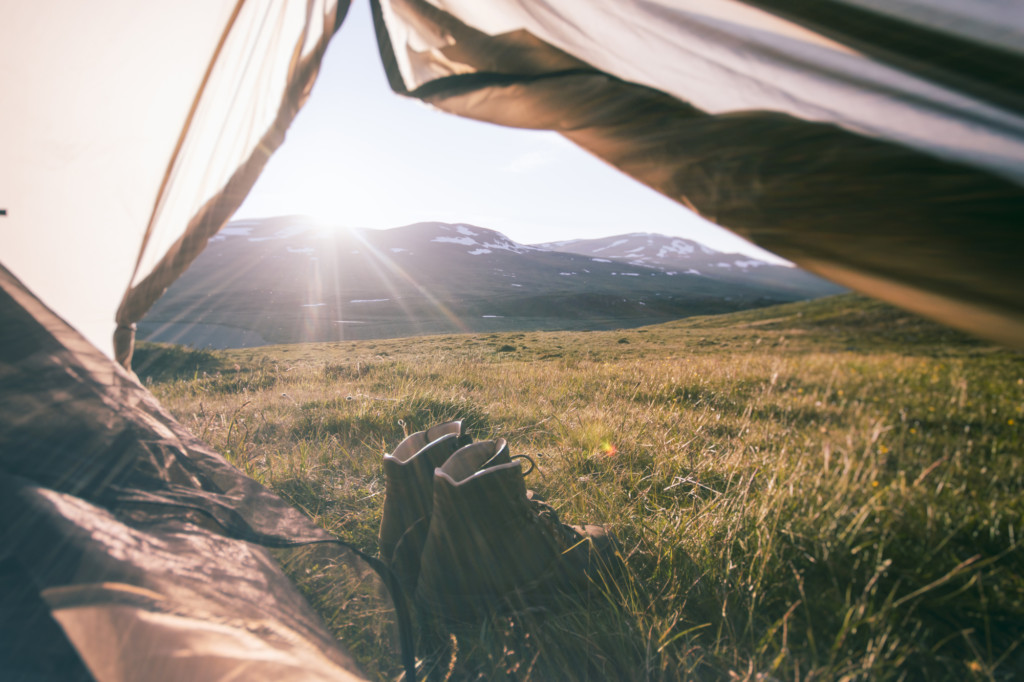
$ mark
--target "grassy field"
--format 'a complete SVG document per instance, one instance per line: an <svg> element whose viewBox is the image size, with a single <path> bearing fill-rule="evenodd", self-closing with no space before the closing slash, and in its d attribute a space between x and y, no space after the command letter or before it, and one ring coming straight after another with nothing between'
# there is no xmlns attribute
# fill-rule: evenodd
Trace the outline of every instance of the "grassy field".
<svg viewBox="0 0 1024 682"><path fill-rule="evenodd" d="M322 527L374 554L383 494L380 457L409 432L462 417L476 438L506 437L515 453L531 454L540 465L526 483L544 494L567 522L607 522L621 542L626 571L563 612L495 619L469 631L449 633L440 649L424 634L424 665L439 679L980 680L1024 679L1024 447L1024 357L957 334L871 301L846 296L617 332L504 333L268 347L210 353L143 344L136 355L136 370L180 420L248 473L309 513ZM330 625L354 642L351 618L297 571ZM396 674L396 660L378 657L369 646L361 657L369 670L384 677Z"/></svg>

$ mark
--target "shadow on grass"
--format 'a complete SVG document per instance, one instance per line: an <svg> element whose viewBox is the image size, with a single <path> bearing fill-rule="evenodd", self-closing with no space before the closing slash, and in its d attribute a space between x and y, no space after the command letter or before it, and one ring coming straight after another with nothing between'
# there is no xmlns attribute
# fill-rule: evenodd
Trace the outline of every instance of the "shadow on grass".
<svg viewBox="0 0 1024 682"><path fill-rule="evenodd" d="M428 396L415 396L397 399L387 399L364 396L349 396L345 398L306 402L300 406L301 415L292 430L293 436L299 439L318 439L328 435L334 435L344 442L368 442L379 443L389 449L395 446L407 435L439 423L462 419L464 430L473 433L488 433L490 419L487 412L469 400L436 398Z"/></svg>
<svg viewBox="0 0 1024 682"><path fill-rule="evenodd" d="M220 370L222 365L220 360L210 352L177 345L140 342L135 347L132 363L134 371L144 383L169 381L179 379L198 377L207 372L214 372Z"/></svg>

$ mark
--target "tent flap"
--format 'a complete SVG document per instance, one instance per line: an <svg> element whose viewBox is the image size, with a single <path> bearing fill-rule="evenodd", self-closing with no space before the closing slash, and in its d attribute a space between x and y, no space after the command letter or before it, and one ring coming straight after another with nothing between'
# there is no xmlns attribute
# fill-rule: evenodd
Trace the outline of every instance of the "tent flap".
<svg viewBox="0 0 1024 682"><path fill-rule="evenodd" d="M381 0L374 10L383 59L393 88L456 114L505 125L556 130L612 165L713 221L833 281L1010 346L1024 347L1024 275L1015 256L1024 252L1024 162L1024 121L1013 110L994 107L1019 96L1013 76L992 56L1005 54L998 46L980 45L955 67L922 45L942 36L924 26L911 36L894 37L901 23L861 8L843 7L858 18L842 32L809 2L754 2L800 20L799 25L736 2L702 3L705 24L717 26L721 50L748 34L789 53L751 50L763 75L783 74L782 85L765 81L763 94L754 92L759 70L750 65L735 83L748 93L731 101L715 100L679 72L690 66L710 72L710 57L681 44L674 69L663 54L644 55L665 68L645 83L630 82L622 74L641 75L615 45L602 50L585 36L599 35L605 18L577 3L559 4L560 19L582 29L592 20L594 31L557 32L562 23L542 24L546 12L516 13L520 3L508 1L488 14L457 1ZM653 3L638 3L629 17L631 33L642 35L654 22L676 19L682 35L696 18L683 12L667 16ZM852 104L847 112L813 106L811 85L824 82ZM992 96L973 100L974 90L950 88L969 75ZM777 89L785 86L798 102L780 106ZM563 39L558 47L535 36L533 28ZM933 133L924 137L905 128L914 119ZM885 28L868 47L870 19ZM853 80L849 69L863 66L864 81ZM964 47L970 39L952 35L950 45ZM989 146L998 137L1007 140L1002 152ZM834 61L807 61L813 51ZM588 64L583 57L595 58L611 71ZM943 137L942 131L962 131L960 137ZM693 97L678 96L692 86Z"/></svg>
<svg viewBox="0 0 1024 682"><path fill-rule="evenodd" d="M0 236L0 260L34 293L108 355L114 356L112 335L119 324L117 357L127 364L134 324L238 207L310 92L322 55L346 12L349 0L208 0L203 2L139 3L132 0L104 0L103 4L62 2L47 12L27 1L0 5L0 63L5 64L5 124L0 130L0 198L6 211Z"/></svg>
<svg viewBox="0 0 1024 682"><path fill-rule="evenodd" d="M348 6L347 2L338 6L309 2L301 31L296 32L290 60L279 59L273 66L287 65L278 106L267 129L259 138L246 140L244 145L227 133L245 121L256 132L245 101L221 102L225 93L252 79L237 58L229 61L233 66L220 68L219 60L212 62L209 94L204 90L197 99L197 105L202 105L207 97L218 101L197 109L211 119L193 123L183 132L182 146L168 171L177 183L166 187L156 206L143 245L134 279L117 312L119 334L115 335L115 357L123 366L130 367L133 336L123 333L140 320L171 283L191 264L211 238L239 207L265 166L271 154L283 143L287 129L310 94L324 53L331 38L340 25ZM188 199L189 185L210 174L200 169L215 158L224 177L215 194L199 207ZM172 244L151 244L150 240L156 232L175 234L184 226L184 230ZM258 55L264 44L256 42L246 48L248 56ZM259 97L258 79L246 95L253 99ZM202 192L192 188L194 197L202 197ZM256 100L262 109L268 102Z"/></svg>
<svg viewBox="0 0 1024 682"><path fill-rule="evenodd" d="M323 624L266 548L314 544L332 547L331 562L343 566L364 585L383 597L388 590L357 556L291 506L230 465L174 420L137 381L44 307L5 270L0 272L0 414L0 588L0 612L21 614L33 642L55 651L53 658L21 657L14 663L51 679L75 679L84 665L99 680L249 679L365 679L348 653ZM54 619L74 651L55 635ZM7 618L0 618L0 632L12 628Z"/></svg>

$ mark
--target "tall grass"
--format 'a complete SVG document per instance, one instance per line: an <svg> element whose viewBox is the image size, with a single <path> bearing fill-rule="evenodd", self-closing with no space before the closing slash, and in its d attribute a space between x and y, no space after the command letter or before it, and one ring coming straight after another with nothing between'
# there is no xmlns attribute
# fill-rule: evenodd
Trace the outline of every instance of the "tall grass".
<svg viewBox="0 0 1024 682"><path fill-rule="evenodd" d="M383 495L379 458L406 434L446 419L463 418L477 438L505 436L515 452L533 455L540 465L527 484L547 496L567 522L605 522L621 542L625 571L594 588L577 607L556 613L498 618L468 632L446 632L424 662L437 678L468 679L958 679L1024 679L1024 465L1020 422L1024 419L1024 363L1021 358L866 303L841 300L623 332L497 334L281 347L215 353L219 366L157 376L151 387L178 418L249 473L301 508L330 531L373 554ZM368 666L383 676L394 673L393 661L373 660Z"/></svg>

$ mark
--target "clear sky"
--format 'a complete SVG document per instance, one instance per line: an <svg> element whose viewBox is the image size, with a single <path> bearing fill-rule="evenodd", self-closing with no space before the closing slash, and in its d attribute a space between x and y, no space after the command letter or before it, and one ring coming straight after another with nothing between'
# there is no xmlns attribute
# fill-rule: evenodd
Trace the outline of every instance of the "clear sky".
<svg viewBox="0 0 1024 682"><path fill-rule="evenodd" d="M288 132L286 141L273 157L235 218L304 214L330 226L386 228L427 221L462 222L498 230L517 242L528 243L609 236L629 232L652 232L694 239L719 250L740 252L775 262L785 262L708 222L587 153L556 133L506 128L453 116L391 92L379 59L367 3L357 0L329 49L312 95Z"/></svg>

